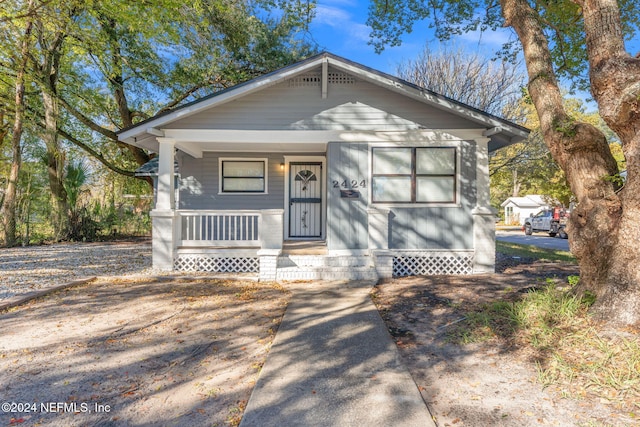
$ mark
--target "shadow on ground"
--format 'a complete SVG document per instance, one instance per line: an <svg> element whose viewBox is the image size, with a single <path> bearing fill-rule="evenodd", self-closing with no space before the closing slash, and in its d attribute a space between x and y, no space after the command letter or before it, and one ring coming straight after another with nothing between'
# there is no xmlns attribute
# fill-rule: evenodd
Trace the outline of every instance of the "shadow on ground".
<svg viewBox="0 0 640 427"><path fill-rule="evenodd" d="M520 299L528 290L545 287L547 277L565 284L567 276L579 273L576 265L516 259L502 259L498 267L499 273L473 276L438 276L401 278L384 282L376 286L372 295L381 314L394 338L402 356L439 426L501 426L505 427L546 426L627 425L615 422L616 409L591 400L563 398L561 389L546 388L539 382L536 362L544 363L551 353L533 352L514 344L514 331L502 330L498 339L462 345L454 343L452 335L468 313L486 303Z"/></svg>
<svg viewBox="0 0 640 427"><path fill-rule="evenodd" d="M13 424L69 426L80 425L154 426L177 425L203 426L237 424L287 304L289 293L279 286L238 281L228 282L213 279L165 277L154 279L100 281L45 297L25 305L0 314L0 326L3 332L0 338L0 394L2 401L25 404L0 413L0 426Z"/></svg>
<svg viewBox="0 0 640 427"><path fill-rule="evenodd" d="M422 427L431 425L431 417L388 332L369 296L372 283L351 282L344 284L319 284L315 287L294 290L294 295L243 418L241 427L312 426L411 426Z"/></svg>

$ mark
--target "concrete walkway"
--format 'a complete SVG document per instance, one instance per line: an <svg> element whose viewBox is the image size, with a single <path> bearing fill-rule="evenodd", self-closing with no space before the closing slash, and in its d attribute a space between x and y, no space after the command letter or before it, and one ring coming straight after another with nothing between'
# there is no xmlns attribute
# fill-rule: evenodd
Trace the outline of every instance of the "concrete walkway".
<svg viewBox="0 0 640 427"><path fill-rule="evenodd" d="M372 283L358 282L345 283L327 282L306 285L293 289L294 294L247 406L240 427L299 426L412 426L421 427L436 426L393 341L369 296Z"/></svg>

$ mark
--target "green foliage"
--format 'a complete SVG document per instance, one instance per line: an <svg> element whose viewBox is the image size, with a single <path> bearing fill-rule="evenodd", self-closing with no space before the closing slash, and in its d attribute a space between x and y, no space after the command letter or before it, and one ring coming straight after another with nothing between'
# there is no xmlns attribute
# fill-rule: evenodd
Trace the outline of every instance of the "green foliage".
<svg viewBox="0 0 640 427"><path fill-rule="evenodd" d="M472 31L493 31L504 26L504 21L497 3L490 1L466 0L455 1L419 0L372 0L369 9L369 17L367 23L372 28L371 41L377 51L381 51L387 46L397 46L401 44L403 34L412 32L414 25L424 25L435 29L436 36L441 40L448 40L455 36ZM578 3L570 0L540 0L532 3L549 38L553 65L558 76L565 81L569 81L573 89L588 89L589 83L583 21ZM625 39L630 40L634 38L640 26L640 11L635 0L619 0L618 4L620 9ZM515 60L521 48L517 40L506 41L496 54L506 59Z"/></svg>
<svg viewBox="0 0 640 427"><path fill-rule="evenodd" d="M5 130L10 129L15 96L15 78L20 61L17 55L27 22L33 22L33 38L28 54L26 103L25 134L22 142L24 152L43 153L43 92L55 96L54 114L61 140L58 159L94 158L113 171L126 175L148 160L148 153L117 141L116 131L154 115L298 60L315 52L316 47L305 40L304 33L314 12L315 1L279 0L236 1L224 0L199 0L187 3L175 0L157 0L142 2L120 0L98 1L61 0L24 2L7 0L0 9L0 67L0 149L9 136ZM77 163L67 164L64 187L69 196L71 221L75 223L70 238L97 238L106 229L127 232L122 222L131 220L135 227L127 227L138 233L148 230L148 221L133 220L119 210L127 204L114 195L110 200L92 201L113 208L113 212L103 218L93 217L86 198L97 198L96 191L86 192L81 182L89 179ZM20 217L28 223L17 225L27 241L33 230L32 214ZM143 195L149 191L148 183L127 184L128 194ZM0 184L4 188L8 174L8 157L0 156ZM39 194L50 194L47 187L38 188ZM43 215L42 224L49 222L52 216ZM99 168L91 163L91 173ZM29 204L29 212L33 212L35 204Z"/></svg>
<svg viewBox="0 0 640 427"><path fill-rule="evenodd" d="M624 183L624 178L619 174L621 173L617 173L613 175L602 176L602 180L604 181L612 183L613 185L617 187L621 187Z"/></svg>
<svg viewBox="0 0 640 427"><path fill-rule="evenodd" d="M508 301L499 301L482 305L479 309L467 314L465 322L461 323L452 333L453 340L462 344L480 341L498 337L508 338L518 334L526 337L528 344L538 349L546 349L553 346L564 329L571 325L575 325L586 312L592 303L591 299L577 296L566 289L557 287L554 279L548 279L545 286L531 290L520 300L512 302Z"/></svg>
<svg viewBox="0 0 640 427"><path fill-rule="evenodd" d="M18 239L24 245L41 242L47 240L53 233L53 227L50 222L51 214L51 208L47 177L39 161L27 161L23 163L20 174L18 189L17 221L18 225L17 229Z"/></svg>
<svg viewBox="0 0 640 427"><path fill-rule="evenodd" d="M529 127L532 131L527 141L504 148L493 154L490 160L491 190L491 205L500 210L500 205L505 199L514 195L538 194L546 196L568 207L574 197L567 183L564 171L555 163L543 139L540 129L538 118L526 93L520 104L521 111L519 114L525 117L524 125ZM574 133L574 124L579 121L591 124L601 130L609 140L611 150L618 162L619 168L623 169L625 165L623 153L614 133L606 126L597 112L588 112L582 99L569 98L564 101L565 108L570 117L566 122L556 124L556 129L570 136Z"/></svg>
<svg viewBox="0 0 640 427"><path fill-rule="evenodd" d="M557 250L553 250L541 248L530 245L524 245L513 243L500 241L496 241L496 251L499 253L510 256L528 259L538 259L554 261L560 261L572 263L576 262L575 257L570 252Z"/></svg>
<svg viewBox="0 0 640 427"><path fill-rule="evenodd" d="M464 322L459 322L449 335L451 341L464 345L498 338L507 340L510 344L525 348L535 360L538 373L538 381L544 386L559 385L566 396L583 397L588 393L612 404L623 405L636 400L640 390L640 377L637 372L640 365L640 340L631 336L600 335L587 314L589 307L594 303L594 296L587 293L581 297L571 292L578 280L578 276L569 276L569 287L559 287L550 278L544 286L533 289L516 301L497 301L486 304L466 314Z"/></svg>
<svg viewBox="0 0 640 427"><path fill-rule="evenodd" d="M378 52L382 51L385 46L397 46L401 44L403 34L412 32L414 24L421 23L435 29L436 36L441 40L449 40L454 36L471 31L478 31L495 30L503 24L499 9L495 7L487 7L483 13L477 13L477 8L481 5L475 1L456 1L448 2L413 0L373 0L369 7L369 17L367 23L372 29L372 43Z"/></svg>
<svg viewBox="0 0 640 427"><path fill-rule="evenodd" d="M567 120L556 122L554 127L556 131L562 134L568 138L573 138L577 134L576 127L576 121L570 118L567 119Z"/></svg>
<svg viewBox="0 0 640 427"><path fill-rule="evenodd" d="M64 185L67 195L70 208L72 212L78 209L79 198L84 187L87 183L89 176L89 169L86 163L80 161L67 163Z"/></svg>

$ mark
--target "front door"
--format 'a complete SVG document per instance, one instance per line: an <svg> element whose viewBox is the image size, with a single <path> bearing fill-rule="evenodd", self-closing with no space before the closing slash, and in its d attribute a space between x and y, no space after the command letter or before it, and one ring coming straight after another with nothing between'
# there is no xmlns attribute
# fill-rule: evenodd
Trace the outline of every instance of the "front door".
<svg viewBox="0 0 640 427"><path fill-rule="evenodd" d="M312 162L291 162L289 172L289 237L294 238L320 238L322 234L322 163Z"/></svg>

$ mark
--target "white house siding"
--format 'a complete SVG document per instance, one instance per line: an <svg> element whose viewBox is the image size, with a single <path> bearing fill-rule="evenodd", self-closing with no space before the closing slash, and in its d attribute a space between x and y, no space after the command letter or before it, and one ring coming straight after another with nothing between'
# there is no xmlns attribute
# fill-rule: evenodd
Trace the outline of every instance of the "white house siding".
<svg viewBox="0 0 640 427"><path fill-rule="evenodd" d="M473 249L473 219L465 208L428 208L391 208L392 213L390 221L390 249L422 249L445 250Z"/></svg>
<svg viewBox="0 0 640 427"><path fill-rule="evenodd" d="M442 250L473 249L473 219L471 212L476 203L475 180L476 176L475 143L460 142L462 160L460 164L459 177L459 203L455 206L435 207L426 205L411 207L382 206L389 208L391 212L389 220L389 249L427 249ZM333 142L328 145L327 161L328 165L328 203L327 246L330 251L341 250L361 250L368 248L368 225L367 208L369 204L371 178L369 153L371 146L367 143L345 143ZM341 190L354 190L359 192L359 198L349 198L341 197ZM352 182L358 187L353 189ZM362 188L363 180L366 187Z"/></svg>
<svg viewBox="0 0 640 427"><path fill-rule="evenodd" d="M284 162L284 153L251 153L205 152L200 160L185 154L179 155L179 162L181 175L179 195L179 209L247 210L266 209L282 209L284 205L284 172L279 165ZM247 194L225 195L219 194L219 159L220 158L268 158L268 194Z"/></svg>
<svg viewBox="0 0 640 427"><path fill-rule="evenodd" d="M448 250L473 249L473 217L470 213L476 204L476 162L475 143L461 141L460 146L461 158L458 183L459 187L459 203L455 206L432 207L425 205L408 208L404 207L400 208L391 206L390 229L390 249L423 249Z"/></svg>
<svg viewBox="0 0 640 427"><path fill-rule="evenodd" d="M354 84L329 84L327 99L322 99L320 85L314 86L293 87L286 81L263 90L226 103L214 109L189 116L166 126L166 128L272 130L350 130L373 131L405 130L422 128L445 129L454 129L477 128L476 124L442 110L431 107L370 83L356 80Z"/></svg>
<svg viewBox="0 0 640 427"><path fill-rule="evenodd" d="M328 208L327 221L327 246L329 250L363 250L368 248L368 226L367 209L369 197L370 174L369 169L369 148L367 143L345 143L333 142L328 144L327 161L328 170L327 175L327 204ZM358 191L360 198L341 197L341 191ZM351 184L354 180L356 188ZM362 188L363 180L366 187ZM346 181L346 187L342 184Z"/></svg>

